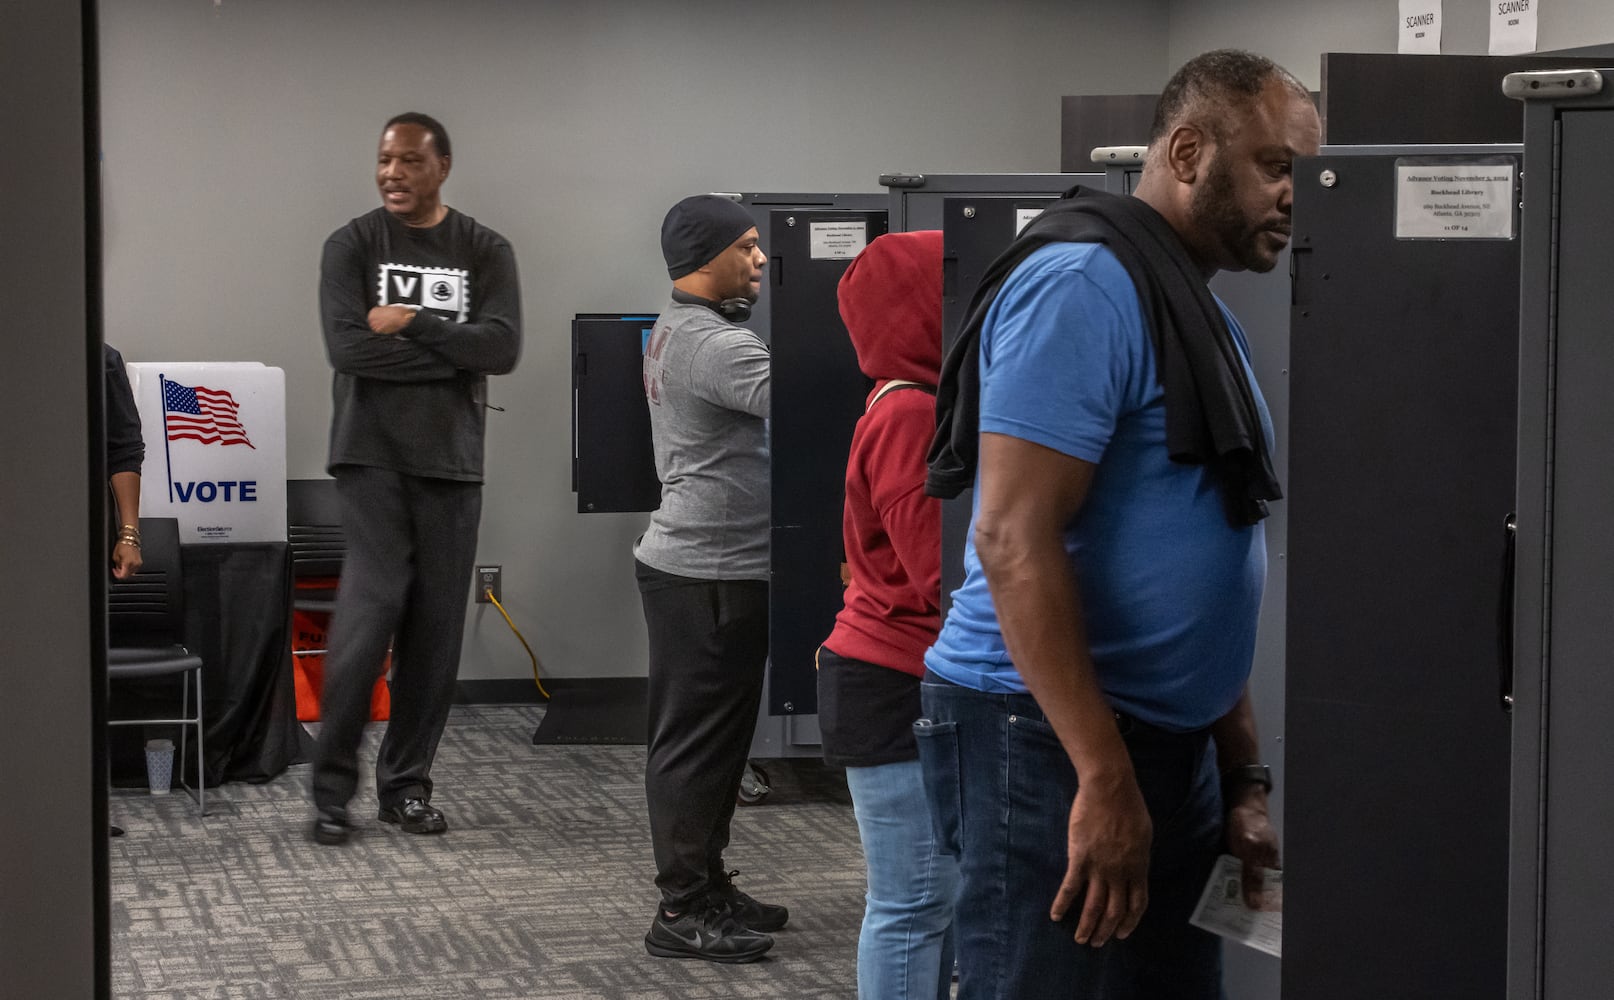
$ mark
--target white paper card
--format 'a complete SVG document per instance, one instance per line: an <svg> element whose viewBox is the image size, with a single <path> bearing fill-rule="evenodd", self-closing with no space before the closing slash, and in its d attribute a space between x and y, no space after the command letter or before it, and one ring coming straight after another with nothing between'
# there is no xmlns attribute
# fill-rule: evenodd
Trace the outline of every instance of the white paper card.
<svg viewBox="0 0 1614 1000"><path fill-rule="evenodd" d="M814 260L852 260L863 250L868 241L866 221L810 222L809 247L810 258Z"/></svg>
<svg viewBox="0 0 1614 1000"><path fill-rule="evenodd" d="M1439 54L1441 50L1442 0L1399 0L1399 10L1400 14L1398 52L1402 54Z"/></svg>
<svg viewBox="0 0 1614 1000"><path fill-rule="evenodd" d="M1515 163L1397 163L1396 237L1402 239L1510 239L1514 237L1514 199Z"/></svg>
<svg viewBox="0 0 1614 1000"><path fill-rule="evenodd" d="M1489 55L1502 55L1532 53L1536 51L1537 41L1538 8L1542 0L1491 0L1491 22L1489 46Z"/></svg>
<svg viewBox="0 0 1614 1000"><path fill-rule="evenodd" d="M1030 222L1042 213L1043 209L1039 208L1017 208L1015 212L1015 235L1018 236Z"/></svg>
<svg viewBox="0 0 1614 1000"><path fill-rule="evenodd" d="M1242 863L1231 855L1221 855L1189 921L1195 926L1281 959L1282 925L1282 871L1263 869L1263 893L1260 909L1252 909L1245 905L1241 879Z"/></svg>

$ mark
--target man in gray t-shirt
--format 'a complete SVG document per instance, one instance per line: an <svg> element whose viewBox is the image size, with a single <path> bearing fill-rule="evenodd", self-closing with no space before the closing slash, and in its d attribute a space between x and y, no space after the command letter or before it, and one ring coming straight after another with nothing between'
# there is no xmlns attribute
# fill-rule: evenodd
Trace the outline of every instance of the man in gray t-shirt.
<svg viewBox="0 0 1614 1000"><path fill-rule="evenodd" d="M726 198L705 194L681 200L665 217L660 238L674 290L645 348L644 381L662 498L649 527L634 548L649 641L649 731L645 786L661 902L645 942L650 955L745 963L762 956L788 918L787 908L758 902L735 887L722 859L761 699L768 643L769 498L767 423L770 407L769 348L741 326L758 296L765 257L749 212Z"/></svg>

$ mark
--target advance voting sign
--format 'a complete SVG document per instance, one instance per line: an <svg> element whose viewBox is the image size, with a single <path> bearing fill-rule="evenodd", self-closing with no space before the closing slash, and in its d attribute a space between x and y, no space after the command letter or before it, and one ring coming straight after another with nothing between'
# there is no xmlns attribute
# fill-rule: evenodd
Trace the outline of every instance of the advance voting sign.
<svg viewBox="0 0 1614 1000"><path fill-rule="evenodd" d="M271 542L286 540L285 390L283 370L254 363L131 363L127 366L140 416L146 449L142 472L141 509L142 516L172 516L178 520L181 544Z"/></svg>

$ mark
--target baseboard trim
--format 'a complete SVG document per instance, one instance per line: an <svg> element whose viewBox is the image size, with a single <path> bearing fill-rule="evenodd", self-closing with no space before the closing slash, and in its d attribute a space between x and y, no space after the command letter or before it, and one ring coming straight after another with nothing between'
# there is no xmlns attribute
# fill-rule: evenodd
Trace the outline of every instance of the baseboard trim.
<svg viewBox="0 0 1614 1000"><path fill-rule="evenodd" d="M454 700L454 704L474 705L540 704L545 700L531 679L511 678L502 679L461 680L457 682ZM546 688L552 689L552 682L546 682Z"/></svg>
<svg viewBox="0 0 1614 1000"><path fill-rule="evenodd" d="M454 703L472 705L541 704L546 701L530 678L489 679L461 680L457 682ZM620 693L625 696L643 698L648 682L647 677L623 677L545 678L542 684L552 694L585 692L592 694Z"/></svg>

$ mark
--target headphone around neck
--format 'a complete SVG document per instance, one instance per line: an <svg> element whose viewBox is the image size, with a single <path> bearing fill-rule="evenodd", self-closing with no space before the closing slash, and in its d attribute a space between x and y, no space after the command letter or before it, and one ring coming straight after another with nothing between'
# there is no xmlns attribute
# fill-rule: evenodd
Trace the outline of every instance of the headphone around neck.
<svg viewBox="0 0 1614 1000"><path fill-rule="evenodd" d="M671 291L673 300L685 304L705 306L712 309L731 322L736 323L746 322L752 315L752 303L744 298L730 298L719 301L715 301L675 288Z"/></svg>

